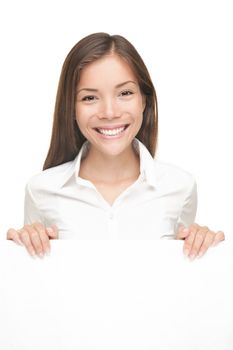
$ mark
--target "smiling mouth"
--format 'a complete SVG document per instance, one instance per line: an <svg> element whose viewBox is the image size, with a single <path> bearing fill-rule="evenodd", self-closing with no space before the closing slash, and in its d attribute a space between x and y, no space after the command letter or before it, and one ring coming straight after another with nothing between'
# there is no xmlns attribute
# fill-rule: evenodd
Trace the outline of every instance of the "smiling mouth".
<svg viewBox="0 0 233 350"><path fill-rule="evenodd" d="M124 126L109 129L108 127L108 129L102 128L94 128L94 130L103 135L110 136L115 136L120 134L126 130L128 128L129 124L125 124L127 125L122 125Z"/></svg>

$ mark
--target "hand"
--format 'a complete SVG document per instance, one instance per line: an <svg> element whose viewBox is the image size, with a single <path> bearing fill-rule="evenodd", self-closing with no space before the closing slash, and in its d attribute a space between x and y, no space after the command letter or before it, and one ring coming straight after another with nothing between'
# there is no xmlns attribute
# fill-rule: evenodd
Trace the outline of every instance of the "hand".
<svg viewBox="0 0 233 350"><path fill-rule="evenodd" d="M11 228L7 231L7 239L12 240L16 243L20 245L24 245L29 253L34 258L36 254L42 258L46 254L48 255L50 252L50 244L49 239L58 239L58 230L55 224L50 227L46 228L42 224L37 222L30 225L25 225L22 229L18 230Z"/></svg>
<svg viewBox="0 0 233 350"><path fill-rule="evenodd" d="M180 227L176 235L176 239L184 239L185 241L183 249L184 254L192 259L193 259L197 256L199 257L203 256L210 246L215 246L221 241L225 240L225 236L222 231L212 232L208 227L204 226L200 226L197 224L193 224L186 228L183 226Z"/></svg>

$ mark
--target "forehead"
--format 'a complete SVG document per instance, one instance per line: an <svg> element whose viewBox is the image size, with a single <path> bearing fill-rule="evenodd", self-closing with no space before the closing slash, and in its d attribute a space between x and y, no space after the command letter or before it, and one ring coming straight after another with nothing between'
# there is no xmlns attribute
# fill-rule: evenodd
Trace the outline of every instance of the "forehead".
<svg viewBox="0 0 233 350"><path fill-rule="evenodd" d="M123 79L128 80L132 80L137 81L136 77L129 63L119 56L115 54L110 54L102 57L84 67L80 75L79 85L80 85L92 82L94 83L96 82L100 83L104 81L110 81L118 82Z"/></svg>

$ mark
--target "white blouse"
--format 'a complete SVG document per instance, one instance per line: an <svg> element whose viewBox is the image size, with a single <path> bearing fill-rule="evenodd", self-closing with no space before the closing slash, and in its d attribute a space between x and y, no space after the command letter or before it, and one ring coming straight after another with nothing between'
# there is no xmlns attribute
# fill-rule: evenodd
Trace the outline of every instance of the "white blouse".
<svg viewBox="0 0 233 350"><path fill-rule="evenodd" d="M195 180L192 175L176 166L159 161L153 158L142 142L135 138L132 145L140 158L140 174L137 180L119 195L111 206L98 191L92 182L79 177L80 160L86 156L89 146L89 141L85 142L74 160L45 170L30 178L25 189L24 218L24 224L31 224L35 222L40 222L48 227L52 224L56 224L59 231L59 238L66 239L143 239L174 238L180 224L187 226L194 222L197 208L197 193Z"/></svg>

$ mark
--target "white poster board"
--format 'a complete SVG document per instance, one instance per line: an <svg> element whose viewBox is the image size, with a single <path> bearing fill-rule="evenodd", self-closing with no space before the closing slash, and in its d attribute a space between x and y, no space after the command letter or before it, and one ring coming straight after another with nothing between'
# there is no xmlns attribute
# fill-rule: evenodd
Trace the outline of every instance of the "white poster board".
<svg viewBox="0 0 233 350"><path fill-rule="evenodd" d="M192 262L184 257L182 251L183 241L92 241L88 240L74 241L51 241L51 255L42 259L29 257L24 247L20 247L9 241L2 241L0 247L0 349L9 350L77 350L98 349L125 350L134 349L153 350L229 350L233 349L233 287L232 282L233 260L233 245L228 242L222 242L218 247L210 248L205 256Z"/></svg>

